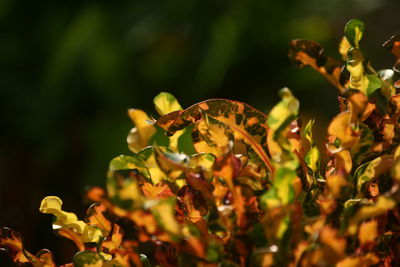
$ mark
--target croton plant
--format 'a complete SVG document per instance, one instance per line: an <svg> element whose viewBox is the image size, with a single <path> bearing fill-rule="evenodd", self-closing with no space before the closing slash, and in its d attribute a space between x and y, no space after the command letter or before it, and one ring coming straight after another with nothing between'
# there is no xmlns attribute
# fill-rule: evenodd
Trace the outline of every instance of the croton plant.
<svg viewBox="0 0 400 267"><path fill-rule="evenodd" d="M54 215L53 231L75 243L77 252L70 263L62 266L348 266L400 266L400 210L397 205L400 200L400 94L396 94L400 86L400 35L391 37L384 45L398 58L393 68L376 71L362 52L360 44L365 28L361 21L354 19L346 24L339 48L342 60L326 56L322 46L313 41L298 39L290 43L289 57L298 67L310 66L321 74L339 90L340 113L332 119L327 129L327 136L323 151L319 150L312 137L313 119L302 126L299 119L299 102L286 87L280 91L281 100L267 115L244 103L222 99L208 100L183 109L171 94L162 93L154 98L155 108L160 115L158 119L151 118L142 110L132 109L127 112L135 125L126 138L132 154L118 156L111 161L107 177L106 189L95 187L87 191L87 198L94 203L89 207L85 218L80 221L74 213L63 211L61 199L55 196L45 197L40 206L40 212ZM0 232L0 246L7 251L16 265L57 266L51 252L45 249L34 255L25 250L20 234L8 228L2 228ZM327 164L321 163L322 153L327 153Z"/></svg>

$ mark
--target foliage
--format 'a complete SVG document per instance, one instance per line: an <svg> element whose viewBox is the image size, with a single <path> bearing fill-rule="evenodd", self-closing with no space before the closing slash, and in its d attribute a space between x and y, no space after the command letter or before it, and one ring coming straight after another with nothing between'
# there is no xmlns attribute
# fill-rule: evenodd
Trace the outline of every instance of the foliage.
<svg viewBox="0 0 400 267"><path fill-rule="evenodd" d="M155 108L160 115L159 119L152 119L142 110L129 110L129 115L136 126L130 131L127 141L133 154L118 156L111 161L107 177L107 190L97 187L91 188L86 195L94 204L89 207L84 220L78 220L76 214L62 211L62 202L58 197L50 196L42 200L40 212L54 214L53 229L57 234L73 241L79 251L67 266L291 266L394 266L399 264L400 211L396 204L400 201L400 154L399 137L400 96L396 92L399 87L400 36L394 36L384 44L397 58L395 68L375 71L361 49L361 41L364 31L363 22L354 19L347 23L339 49L343 60L337 60L325 55L322 46L315 42L306 40L295 40L290 43L289 57L299 66L310 66L328 79L339 91L340 114L333 118L327 130L326 153L329 159L324 165L322 155L313 139L312 132L314 120L309 121L303 129L299 116L299 102L286 87L280 91L281 100L267 115L246 104L236 101L220 99L206 100L183 110L175 97L163 92L154 99ZM51 252L45 249L34 255L25 250L21 236L11 229L2 228L0 232L1 247L7 250L16 265L56 266Z"/></svg>

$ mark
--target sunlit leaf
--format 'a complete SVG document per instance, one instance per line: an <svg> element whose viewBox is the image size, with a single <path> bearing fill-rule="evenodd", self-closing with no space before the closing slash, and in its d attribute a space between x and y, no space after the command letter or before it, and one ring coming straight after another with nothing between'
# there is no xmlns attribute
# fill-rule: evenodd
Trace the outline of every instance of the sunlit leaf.
<svg viewBox="0 0 400 267"><path fill-rule="evenodd" d="M330 57L325 56L323 47L319 44L313 41L300 39L297 39L290 42L289 57L297 66L302 67L307 66L311 66L315 70L321 74L341 92L343 92L346 88L342 85L347 81L343 81L342 74L342 64L338 61Z"/></svg>
<svg viewBox="0 0 400 267"><path fill-rule="evenodd" d="M354 47L358 49L359 47L359 43L363 36L364 30L364 26L363 22L357 19L352 19L345 25L344 32L346 38L350 44Z"/></svg>
<svg viewBox="0 0 400 267"><path fill-rule="evenodd" d="M318 169L319 171L321 157L318 149L314 142L312 135L312 129L315 121L314 120L310 120L307 124L303 131L303 134L310 144L310 149L307 153L304 158L304 160L308 167L315 173Z"/></svg>
<svg viewBox="0 0 400 267"><path fill-rule="evenodd" d="M85 221L89 224L97 227L104 232L105 236L107 236L109 232L110 232L112 228L112 224L109 219L106 218L105 215L107 212L106 208L103 205L96 203L94 204L93 204L87 209Z"/></svg>
<svg viewBox="0 0 400 267"><path fill-rule="evenodd" d="M147 114L143 111L138 109L129 109L128 114L131 119L136 126L130 132L127 138L128 145L131 150L135 153L139 151L145 147L149 145L149 141L150 139L156 131L153 125L149 124L150 119Z"/></svg>
<svg viewBox="0 0 400 267"><path fill-rule="evenodd" d="M156 109L158 113L162 116L174 111L182 110L181 106L175 97L171 94L166 92L163 92L154 97L153 101Z"/></svg>
<svg viewBox="0 0 400 267"><path fill-rule="evenodd" d="M357 230L358 223L364 220L376 217L383 214L387 211L394 208L396 206L396 202L393 199L382 196L379 196L375 204L370 205L366 205L361 207L350 220L349 225L347 229L348 233L352 234L356 234Z"/></svg>
<svg viewBox="0 0 400 267"><path fill-rule="evenodd" d="M394 160L392 155L384 155L362 165L355 171L353 180L354 179L357 184L357 190L360 197L366 195L366 184L377 178L384 173L389 171L394 164Z"/></svg>
<svg viewBox="0 0 400 267"><path fill-rule="evenodd" d="M158 113L162 116L172 112L182 110L181 106L175 97L171 94L166 92L159 93L153 100L156 109ZM173 134L175 135L170 136L170 148L175 151L178 151L178 141L180 137L184 134L185 130L180 130Z"/></svg>
<svg viewBox="0 0 400 267"><path fill-rule="evenodd" d="M266 137L268 133L268 129L266 125L267 116L261 112L246 104L235 101L218 99L205 101L192 106L183 111L171 113L164 116L159 119L156 124L162 127L171 135L177 131L186 127L192 124L196 124L204 120L209 121L208 118L211 118L229 127L235 133L235 139L242 140L253 149L269 169L272 170L272 166L268 156L266 153Z"/></svg>
<svg viewBox="0 0 400 267"><path fill-rule="evenodd" d="M150 207L151 211L155 217L159 225L169 234L172 241L178 241L181 237L181 230L182 230L175 217L175 207L176 199L172 198L161 200L154 204Z"/></svg>
<svg viewBox="0 0 400 267"><path fill-rule="evenodd" d="M374 247L376 238L378 237L378 222L375 220L370 220L372 221L365 222L360 225L359 230L358 237L360 244L360 246L366 249L370 249Z"/></svg>
<svg viewBox="0 0 400 267"><path fill-rule="evenodd" d="M136 156L142 161L150 175L151 180L153 184L157 184L162 180L166 178L166 174L160 169L157 163L155 156L155 148L153 147L148 147L138 152Z"/></svg>
<svg viewBox="0 0 400 267"><path fill-rule="evenodd" d="M339 262L336 266L339 267L355 267L364 266L362 267L372 266L378 263L379 263L379 259L377 255L375 253L371 252L372 253L368 253L365 255L350 257L346 258Z"/></svg>
<svg viewBox="0 0 400 267"><path fill-rule="evenodd" d="M189 220L195 223L201 220L208 212L207 208L206 203L200 191L198 191L187 185L180 189L177 195L179 201L184 211L185 215Z"/></svg>
<svg viewBox="0 0 400 267"><path fill-rule="evenodd" d="M61 228L73 229L76 233L80 234L83 242L99 242L103 235L100 229L95 226L87 225L84 221L78 220L77 216L74 213L66 212L61 209L62 203L61 199L55 196L48 196L43 199L40 206L40 212L55 215L56 219L53 223L53 229L57 230Z"/></svg>
<svg viewBox="0 0 400 267"><path fill-rule="evenodd" d="M74 267L102 267L104 263L103 259L101 257L97 252L91 251L81 251L83 252L78 252L73 258Z"/></svg>
<svg viewBox="0 0 400 267"><path fill-rule="evenodd" d="M351 114L349 111L345 111L334 117L330 124L328 128L328 134L337 138L340 140L340 147L345 148L350 148L352 147L358 142L359 138L359 133L355 131L351 125Z"/></svg>

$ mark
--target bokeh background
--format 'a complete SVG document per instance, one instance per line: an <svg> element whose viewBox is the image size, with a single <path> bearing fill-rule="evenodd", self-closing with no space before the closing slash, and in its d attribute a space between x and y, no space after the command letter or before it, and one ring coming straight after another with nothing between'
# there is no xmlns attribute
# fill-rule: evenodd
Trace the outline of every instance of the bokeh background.
<svg viewBox="0 0 400 267"><path fill-rule="evenodd" d="M345 22L354 17L362 19L366 25L366 33L362 45L377 69L391 67L394 61L393 56L380 45L392 35L400 32L400 4L398 0L281 0L277 1L257 0L195 0L77 1L38 1L0 0L0 7L0 215L0 226L8 226L20 232L24 236L26 248L35 254L42 247L54 251L58 264L67 263L72 257L75 249L70 242L55 236L51 230L51 216L40 214L38 210L41 199L47 195L57 195L63 199L65 211L73 211L82 217L87 206L83 199L85 188L94 185L103 185L109 161L117 155L129 153L126 144L126 135L133 125L125 113L128 108L141 108L155 115L151 99L161 91L172 92L185 107L207 98L228 98L246 102L266 112L278 101L277 91L284 86L288 86L301 101L301 111L304 118L316 117L318 139L322 141L326 124L338 111L335 88L310 69L297 69L292 67L287 57L288 42L296 38L314 39L324 45L327 53L338 58L337 47ZM13 266L5 253L0 251L0 266Z"/></svg>

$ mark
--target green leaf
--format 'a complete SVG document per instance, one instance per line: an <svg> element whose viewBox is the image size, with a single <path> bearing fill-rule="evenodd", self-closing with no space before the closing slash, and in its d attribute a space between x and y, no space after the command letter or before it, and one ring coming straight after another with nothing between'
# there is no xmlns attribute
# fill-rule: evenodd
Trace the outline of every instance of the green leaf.
<svg viewBox="0 0 400 267"><path fill-rule="evenodd" d="M74 267L102 267L104 262L102 258L97 252L91 251L83 251L76 253L73 258L73 261Z"/></svg>
<svg viewBox="0 0 400 267"><path fill-rule="evenodd" d="M183 131L182 135L179 136L178 143L178 151L185 154L190 155L197 153L197 152L195 149L191 133L192 133L194 126L195 125L190 125L192 126L189 126L185 129L181 131Z"/></svg>
<svg viewBox="0 0 400 267"><path fill-rule="evenodd" d="M384 155L362 165L356 170L354 174L353 179L357 184L358 197L366 196L366 185L373 180L377 178L381 175L390 170L394 163L394 159L392 155Z"/></svg>
<svg viewBox="0 0 400 267"><path fill-rule="evenodd" d="M274 108L270 111L267 123L271 130L274 130L276 134L280 134L280 131L287 127L289 123L297 117L299 108L299 101L292 95L291 91L287 88L282 88L279 93L282 99L278 104L274 106Z"/></svg>
<svg viewBox="0 0 400 267"><path fill-rule="evenodd" d="M138 255L140 256L140 260L143 266L144 267L151 267L151 264L146 255L142 254Z"/></svg>
<svg viewBox="0 0 400 267"><path fill-rule="evenodd" d="M138 156L128 156L122 155L113 159L110 163L109 172L107 178L107 190L111 200L117 205L122 208L130 210L138 208L141 206L143 201L141 193L138 186L138 179L146 178L145 179L150 181L150 175L148 170L144 164Z"/></svg>
<svg viewBox="0 0 400 267"><path fill-rule="evenodd" d="M166 134L165 130L160 127L156 125L153 125L153 126L155 130L154 134L149 139L148 144L154 146L160 146L171 147L171 139L166 136ZM176 146L176 144L172 144L174 146ZM137 153L140 151L136 151Z"/></svg>
<svg viewBox="0 0 400 267"><path fill-rule="evenodd" d="M379 196L377 200L374 204L369 203L366 205L364 205L358 209L354 216L350 219L347 231L349 234L353 235L357 233L358 224L362 221L365 220L379 216L383 214L387 211L392 209L397 205L396 201L390 198L383 196Z"/></svg>
<svg viewBox="0 0 400 267"><path fill-rule="evenodd" d="M304 160L307 165L314 173L318 171L319 170L320 162L320 153L317 147L314 142L312 135L312 128L314 124L315 120L311 119L307 124L303 131L304 137L309 141L310 145L310 149L307 153L304 158Z"/></svg>
<svg viewBox="0 0 400 267"><path fill-rule="evenodd" d="M381 79L377 76L373 74L368 74L370 75L366 75L366 76L368 80L367 90L367 94L369 97L378 89L382 87L382 83Z"/></svg>
<svg viewBox="0 0 400 267"><path fill-rule="evenodd" d="M353 160L353 161L357 167L365 158L366 158L372 155L372 153L370 150L374 140L373 132L372 131L366 124L362 123L359 124L360 134L360 138L358 142L353 146L351 148L351 152Z"/></svg>
<svg viewBox="0 0 400 267"><path fill-rule="evenodd" d="M357 19L351 19L345 26L344 30L344 34L349 42L352 46L358 49L359 47L359 43L363 36L364 30L364 23L361 21Z"/></svg>

